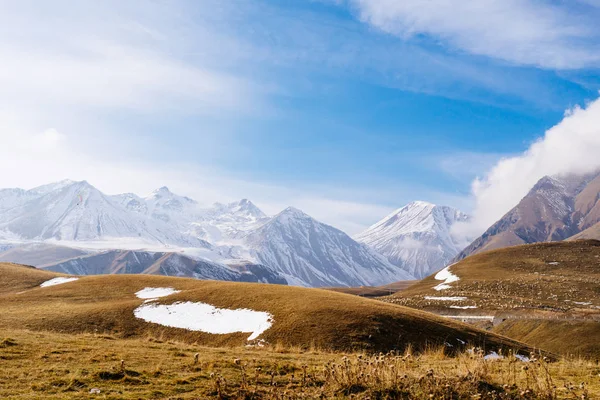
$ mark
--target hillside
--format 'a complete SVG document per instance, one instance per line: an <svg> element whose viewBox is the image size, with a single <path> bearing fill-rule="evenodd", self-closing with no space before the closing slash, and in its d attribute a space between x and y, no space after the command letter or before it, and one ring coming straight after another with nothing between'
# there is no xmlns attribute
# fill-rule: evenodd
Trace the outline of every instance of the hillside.
<svg viewBox="0 0 600 400"><path fill-rule="evenodd" d="M471 312L483 312L494 311L516 313L545 313L600 314L600 241L588 240L515 246L473 255L455 264L438 274L431 276L388 299L401 304L440 310L460 310L454 307L470 307ZM459 298L462 300L434 300L437 298Z"/></svg>
<svg viewBox="0 0 600 400"><path fill-rule="evenodd" d="M412 286L419 281L413 280L408 281L400 281L385 285L379 286L370 286L348 287L338 287L326 288L326 289L341 293L351 294L363 297L376 298L390 295L406 289Z"/></svg>
<svg viewBox="0 0 600 400"><path fill-rule="evenodd" d="M0 288L0 329L22 329L68 333L100 332L125 337L144 337L152 335L211 346L237 346L249 343L278 344L303 347L313 346L332 350L357 349L374 351L411 348L422 349L430 345L450 343L455 350L463 347L463 342L482 345L489 349L504 347L524 347L517 342L420 311L324 290L270 285L228 282L202 281L190 279L140 275L118 275L82 277L77 280L52 286L40 287L44 282L60 275L11 264L0 264L0 274L4 277ZM160 323L150 323L161 315L165 319ZM165 326L177 326L182 323L190 329ZM229 321L230 316L239 315L234 321ZM148 288L165 288L158 290L148 290Z"/></svg>
<svg viewBox="0 0 600 400"><path fill-rule="evenodd" d="M441 269L465 247L466 239L456 237L452 232L452 228L455 223L468 221L469 216L451 207L435 205L427 202L417 201L409 204L395 211L353 238L371 247L386 257L391 263L404 269L419 279L423 278Z"/></svg>
<svg viewBox="0 0 600 400"><path fill-rule="evenodd" d="M516 206L486 231L483 235L476 239L456 257L455 261L479 252L505 247L524 244L565 240L571 237L583 239L600 239L596 234L600 231L600 194L600 175L596 174L579 176L543 177Z"/></svg>
<svg viewBox="0 0 600 400"><path fill-rule="evenodd" d="M516 246L472 255L442 271L419 282L405 290L388 297L384 301L430 311L487 328L533 345L562 354L573 354L599 358L598 334L600 328L600 241L589 240Z"/></svg>
<svg viewBox="0 0 600 400"><path fill-rule="evenodd" d="M493 328L493 332L508 336L536 347L543 348L549 351L567 356L597 359L600 355L600 322L591 320L530 319L509 319Z"/></svg>

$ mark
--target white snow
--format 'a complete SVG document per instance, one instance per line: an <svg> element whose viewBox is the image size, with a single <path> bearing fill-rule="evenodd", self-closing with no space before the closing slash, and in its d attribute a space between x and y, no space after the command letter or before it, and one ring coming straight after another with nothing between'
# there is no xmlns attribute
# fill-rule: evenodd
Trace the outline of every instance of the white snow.
<svg viewBox="0 0 600 400"><path fill-rule="evenodd" d="M550 262L547 264L552 265L558 265L561 263L557 262Z"/></svg>
<svg viewBox="0 0 600 400"><path fill-rule="evenodd" d="M494 351L491 351L490 353L485 356L484 357L485 360L499 360L505 358Z"/></svg>
<svg viewBox="0 0 600 400"><path fill-rule="evenodd" d="M451 288L449 284L460 280L459 277L450 272L450 267L456 264L452 264L439 271L434 277L434 279L439 280L444 282L434 287L435 290L439 291Z"/></svg>
<svg viewBox="0 0 600 400"><path fill-rule="evenodd" d="M581 305L585 306L592 305L592 302L584 302L578 301L566 300L566 302L570 302L577 305Z"/></svg>
<svg viewBox="0 0 600 400"><path fill-rule="evenodd" d="M142 305L133 311L135 316L146 321L170 327L179 328L214 334L228 334L238 332L244 332L251 333L247 340L257 339L260 335L272 326L273 318L270 313L245 309L227 309L217 308L209 304L198 302L178 302L170 305L163 305L152 303Z"/></svg>
<svg viewBox="0 0 600 400"><path fill-rule="evenodd" d="M425 299L429 300L448 301L462 301L467 300L467 298L458 296L454 297L434 296L424 296Z"/></svg>
<svg viewBox="0 0 600 400"><path fill-rule="evenodd" d="M147 287L135 293L136 296L141 299L149 299L154 300L159 298L168 296L180 292L180 291L173 288L155 288Z"/></svg>
<svg viewBox="0 0 600 400"><path fill-rule="evenodd" d="M529 357L524 356L519 354L515 354L515 358L516 358L521 361L524 362L530 362L530 361Z"/></svg>
<svg viewBox="0 0 600 400"><path fill-rule="evenodd" d="M80 278L74 277L57 277L59 278L54 278L42 283L39 287L48 287L63 284L74 281L78 280Z"/></svg>
<svg viewBox="0 0 600 400"><path fill-rule="evenodd" d="M475 309L479 307L475 306L458 306L452 305L448 307L450 308L457 309Z"/></svg>

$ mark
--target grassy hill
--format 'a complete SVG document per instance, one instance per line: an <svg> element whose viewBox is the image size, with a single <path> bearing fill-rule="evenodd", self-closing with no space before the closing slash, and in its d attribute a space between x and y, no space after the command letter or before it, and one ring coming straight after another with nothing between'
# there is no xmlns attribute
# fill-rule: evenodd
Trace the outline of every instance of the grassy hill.
<svg viewBox="0 0 600 400"><path fill-rule="evenodd" d="M558 354L563 354L570 357L580 357L596 359L600 356L600 323L596 321L574 320L532 319L508 319L492 329L493 331L522 341Z"/></svg>
<svg viewBox="0 0 600 400"><path fill-rule="evenodd" d="M380 286L371 286L349 287L338 287L326 288L336 292L350 294L363 297L373 298L391 295L408 288L418 281L413 280L407 281L400 281Z"/></svg>
<svg viewBox="0 0 600 400"><path fill-rule="evenodd" d="M471 256L453 265L448 270L460 280L448 284L448 288L443 290L433 289L442 282L433 275L402 291L386 299L390 302L438 311L461 310L453 307L478 307L464 310L474 313L493 311L527 315L534 313L540 315L555 313L584 317L600 313L600 241L588 240L582 241L548 243L518 246L485 252ZM457 301L435 300L436 297L465 298Z"/></svg>
<svg viewBox="0 0 600 400"><path fill-rule="evenodd" d="M463 320L544 349L564 355L577 355L595 358L600 356L600 241L586 240L516 246L473 255L451 266L449 270L459 280L447 283L447 288L440 290L433 289L444 282L431 276L396 294L383 298L384 301L430 311Z"/></svg>
<svg viewBox="0 0 600 400"><path fill-rule="evenodd" d="M181 292L157 300L156 304L172 304L178 302L202 302L225 309L246 309L267 312L273 316L273 325L259 337L271 345L297 346L303 348L313 347L332 350L351 350L384 351L407 348L422 349L430 346L447 344L449 349L459 349L464 341L488 348L510 347L517 348L524 347L517 342L424 312L381 302L325 290L245 283L208 281L157 276L121 275L80 277L77 281L49 287L38 286L58 274L10 264L0 264L0 274L3 278L0 288L0 329L21 329L67 333L105 333L123 337L160 337L211 346L244 346L249 333L213 334L163 326L136 318L133 311L144 303L134 294L145 288L172 287Z"/></svg>

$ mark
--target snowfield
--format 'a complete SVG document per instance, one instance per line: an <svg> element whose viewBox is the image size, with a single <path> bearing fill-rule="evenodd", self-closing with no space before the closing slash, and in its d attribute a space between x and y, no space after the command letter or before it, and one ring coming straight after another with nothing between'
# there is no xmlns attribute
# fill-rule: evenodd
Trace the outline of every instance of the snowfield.
<svg viewBox="0 0 600 400"><path fill-rule="evenodd" d="M215 334L227 334L239 332L251 333L247 340L251 341L256 339L272 326L273 316L269 313L256 311L248 309L238 309L234 310L217 308L209 304L198 302L179 302L169 305L162 305L153 303L145 304L134 310L135 317L145 321L159 324L165 326Z"/></svg>
<svg viewBox="0 0 600 400"><path fill-rule="evenodd" d="M459 277L450 272L449 268L456 264L451 264L439 272L435 275L434 279L439 280L444 282L434 287L435 290L439 291L451 288L449 284L460 280Z"/></svg>
<svg viewBox="0 0 600 400"><path fill-rule="evenodd" d="M180 292L180 291L173 288L152 288L148 287L141 290L135 293L136 297L141 298L140 299L155 300L159 298L168 296Z"/></svg>
<svg viewBox="0 0 600 400"><path fill-rule="evenodd" d="M80 278L74 277L57 277L59 278L54 278L42 283L39 287L47 287L59 285L78 280Z"/></svg>

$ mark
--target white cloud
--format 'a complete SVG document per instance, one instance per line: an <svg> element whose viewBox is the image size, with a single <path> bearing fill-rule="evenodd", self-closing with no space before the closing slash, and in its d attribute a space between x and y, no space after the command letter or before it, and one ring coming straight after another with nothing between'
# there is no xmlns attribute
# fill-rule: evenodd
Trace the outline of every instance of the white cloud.
<svg viewBox="0 0 600 400"><path fill-rule="evenodd" d="M480 234L518 203L536 183L540 179L545 176L590 173L600 168L600 99L591 103L585 108L576 107L568 111L561 122L547 131L544 136L535 142L521 155L502 159L481 179L476 179L473 183L472 188L475 199L475 208L472 223L459 229L466 229L472 234Z"/></svg>
<svg viewBox="0 0 600 400"><path fill-rule="evenodd" d="M598 12L587 10L588 14L578 13L568 8L566 4L561 5L545 0L479 0L475 2L459 0L432 0L428 1L416 0L347 0L359 12L360 19L382 30L406 38L413 38L422 35L428 35L447 44L456 49L473 54L497 58L513 63L560 69L577 68L598 64L600 60L597 41L594 45L593 40L598 38L597 24Z"/></svg>
<svg viewBox="0 0 600 400"><path fill-rule="evenodd" d="M186 45L183 38L176 40L171 36L180 20L177 16L183 11L179 2L170 2L168 8L156 2L131 1L126 4L110 0L103 2L82 1L75 4L58 0L51 4L38 5L25 0L21 2L7 2L0 17L0 57L3 61L0 70L0 106L23 109L29 112L41 110L61 111L67 108L73 113L92 108L127 110L154 113L180 111L201 114L247 113L259 109L266 90L240 74L234 74L219 68L214 59L193 63L186 59ZM201 48L203 43L199 41L197 45Z"/></svg>

